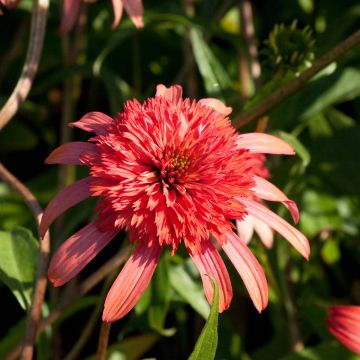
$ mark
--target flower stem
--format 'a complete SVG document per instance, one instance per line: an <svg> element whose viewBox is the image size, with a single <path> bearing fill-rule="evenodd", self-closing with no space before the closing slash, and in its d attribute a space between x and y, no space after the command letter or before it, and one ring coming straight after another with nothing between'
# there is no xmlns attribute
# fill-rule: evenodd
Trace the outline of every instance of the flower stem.
<svg viewBox="0 0 360 360"><path fill-rule="evenodd" d="M360 44L360 30L358 30L327 53L321 57L309 68L302 73L297 77L291 80L267 97L260 103L252 108L238 115L233 120L233 124L237 129L260 117L262 115L267 112L282 101L297 91L309 80L321 70L345 54L350 50Z"/></svg>
<svg viewBox="0 0 360 360"><path fill-rule="evenodd" d="M46 27L46 23L49 4L49 0L33 0L33 8L32 12L30 36L29 45L25 62L19 79L11 95L3 107L0 111L0 130L10 121L26 98L31 88L33 80L36 74L38 67L42 50Z"/></svg>
<svg viewBox="0 0 360 360"><path fill-rule="evenodd" d="M99 339L97 353L96 359L99 360L105 360L107 351L109 336L110 332L111 324L106 322L102 322Z"/></svg>

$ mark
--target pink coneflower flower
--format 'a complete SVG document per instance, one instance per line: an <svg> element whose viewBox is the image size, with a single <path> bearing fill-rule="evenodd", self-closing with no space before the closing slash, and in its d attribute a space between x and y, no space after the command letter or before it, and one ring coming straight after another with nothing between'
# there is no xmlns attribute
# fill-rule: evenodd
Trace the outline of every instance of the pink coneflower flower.
<svg viewBox="0 0 360 360"><path fill-rule="evenodd" d="M337 340L343 344L352 351L360 355L360 306L332 306L329 310L327 322L330 331L337 339Z"/></svg>
<svg viewBox="0 0 360 360"><path fill-rule="evenodd" d="M136 244L135 250L123 268L109 291L104 305L103 320L109 322L119 319L128 313L134 306L148 286L164 247L171 246L173 254L182 242L201 274L207 301L212 302L213 290L212 276L219 284L219 312L229 307L232 296L232 289L228 273L217 249L222 248L241 276L255 306L260 311L266 307L268 299L268 287L262 268L242 240L234 233L232 220L245 218L248 214L265 223L285 237L306 259L309 255L309 244L304 235L257 201L253 197L286 203L290 200L279 190L266 180L252 174L252 153L294 154L293 149L285 142L271 135L254 133L239 135L232 126L228 116L232 110L216 99L203 99L197 102L182 98L182 88L177 85L168 88L159 84L155 98L150 98L142 104L135 100L126 102L123 112L113 119L101 113L90 113L71 125L96 134L87 142L73 142L62 145L51 153L45 162L53 164L75 164L88 166L91 175L62 190L49 204L42 219L40 233L44 234L54 219L69 208L90 196L100 197L97 209L98 218L70 237L57 251L51 260L48 275L54 286L59 286L70 280L108 244L122 228L130 232L130 241ZM297 217L297 207L291 207L292 214Z"/></svg>
<svg viewBox="0 0 360 360"><path fill-rule="evenodd" d="M133 23L137 28L143 27L143 9L142 0L112 0L113 7L114 13L114 20L112 26L113 29L119 25L122 15L124 7ZM60 30L62 34L68 33L74 26L77 20L79 13L80 5L82 0L63 0L62 16ZM83 0L84 1L90 3L97 0Z"/></svg>

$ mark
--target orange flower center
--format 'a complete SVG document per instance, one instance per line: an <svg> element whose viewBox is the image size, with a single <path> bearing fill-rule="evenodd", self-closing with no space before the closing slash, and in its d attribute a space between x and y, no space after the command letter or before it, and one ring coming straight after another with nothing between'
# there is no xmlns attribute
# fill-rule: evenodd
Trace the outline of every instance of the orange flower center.
<svg viewBox="0 0 360 360"><path fill-rule="evenodd" d="M184 177L187 173L187 171L191 163L191 160L189 156L183 153L177 154L173 152L166 152L164 157L162 161L161 169L160 171L162 180L169 184L175 184L183 183Z"/></svg>

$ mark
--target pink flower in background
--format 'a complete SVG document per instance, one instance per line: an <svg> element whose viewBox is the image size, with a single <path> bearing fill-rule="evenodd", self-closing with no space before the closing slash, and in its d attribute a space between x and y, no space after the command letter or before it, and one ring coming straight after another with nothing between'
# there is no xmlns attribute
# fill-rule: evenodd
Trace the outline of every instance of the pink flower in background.
<svg viewBox="0 0 360 360"><path fill-rule="evenodd" d="M112 27L114 29L119 23L121 19L124 7L133 23L137 28L143 27L143 9L142 0L112 0L114 13L114 19ZM82 0L68 0L63 0L62 16L61 23L60 32L64 34L69 32L74 26L77 20L79 13L80 5ZM97 0L83 0L90 3Z"/></svg>
<svg viewBox="0 0 360 360"><path fill-rule="evenodd" d="M327 323L330 331L337 339L337 340L343 344L352 351L360 355L360 306L333 306L329 308Z"/></svg>
<svg viewBox="0 0 360 360"><path fill-rule="evenodd" d="M21 1L19 0L0 0L0 4L6 7L11 8L15 8L18 4ZM0 9L0 15L2 15L3 14L1 8Z"/></svg>
<svg viewBox="0 0 360 360"><path fill-rule="evenodd" d="M136 244L135 249L110 289L104 305L103 321L111 322L121 318L133 308L149 284L164 246L171 246L173 254L182 242L201 274L206 297L211 303L213 295L213 283L208 275L216 279L219 285L219 312L229 308L232 296L232 288L227 270L214 243L222 248L241 276L255 306L260 311L266 307L268 299L268 287L262 268L244 242L234 233L232 220L241 220L250 215L280 233L307 259L310 252L308 241L300 232L255 199L261 199L282 202L289 207L294 217L298 216L297 210L283 193L265 179L253 174L254 154L270 153L275 154L294 154L293 149L285 142L271 135L258 133L238 134L232 126L228 116L232 110L216 99L203 99L197 102L182 98L182 88L177 85L168 88L159 84L155 98L150 98L142 104L135 100L126 102L123 112L113 119L101 113L90 113L71 125L96 134L86 142L73 142L62 145L50 154L46 163L86 165L90 171L89 176L63 189L49 204L42 219L41 231L43 235L56 217L79 202L91 196L100 197L97 209L98 217L63 243L51 260L48 275L54 286L60 286L70 280L90 262L115 236L122 228L130 232L130 241Z"/></svg>

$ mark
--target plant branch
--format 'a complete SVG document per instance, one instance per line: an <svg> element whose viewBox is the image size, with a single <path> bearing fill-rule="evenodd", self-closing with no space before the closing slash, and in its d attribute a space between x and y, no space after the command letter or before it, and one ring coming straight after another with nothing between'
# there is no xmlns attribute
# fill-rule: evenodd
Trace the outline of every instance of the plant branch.
<svg viewBox="0 0 360 360"><path fill-rule="evenodd" d="M21 357L24 360L28 360L32 359L35 339L41 315L41 309L44 301L47 283L47 267L50 250L50 238L48 231L40 243L40 253L38 263L36 279L32 303L29 315L27 318L26 327ZM37 225L39 226L42 214L42 209L37 200L30 190L14 176L0 163L0 177L16 192L21 196L33 214L37 221Z"/></svg>
<svg viewBox="0 0 360 360"><path fill-rule="evenodd" d="M49 0L33 0L33 8L32 12L30 36L29 45L25 62L19 79L11 95L3 107L0 111L0 130L7 124L16 113L23 102L26 98L31 88L33 80L37 71L43 46L43 44L45 33L47 16L49 5Z"/></svg>
<svg viewBox="0 0 360 360"><path fill-rule="evenodd" d="M80 284L77 290L71 293L72 296L64 297L58 306L52 310L50 314L44 319L40 323L37 331L37 335L41 334L45 329L48 326L54 323L60 316L65 309L75 301L80 298L87 293L101 281L113 270L117 268L125 262L128 256L130 250L130 246L127 246L122 249L113 257L85 280ZM6 356L4 360L15 360L20 354L21 348L21 344L17 344Z"/></svg>
<svg viewBox="0 0 360 360"><path fill-rule="evenodd" d="M321 70L342 56L350 50L360 44L360 29L346 39L316 61L313 65L298 76L298 77L291 80L267 97L260 103L252 108L240 114L237 118L233 120L233 124L237 129L258 118L288 97L297 91L309 80Z"/></svg>
<svg viewBox="0 0 360 360"><path fill-rule="evenodd" d="M111 326L111 324L106 322L102 322L101 328L100 331L98 346L96 359L99 360L105 360L107 351L109 337Z"/></svg>

